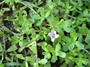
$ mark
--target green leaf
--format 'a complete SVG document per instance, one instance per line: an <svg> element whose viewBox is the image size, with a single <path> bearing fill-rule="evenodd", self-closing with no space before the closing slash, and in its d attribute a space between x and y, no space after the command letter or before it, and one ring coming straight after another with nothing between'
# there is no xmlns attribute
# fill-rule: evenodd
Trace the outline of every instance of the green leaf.
<svg viewBox="0 0 90 67"><path fill-rule="evenodd" d="M51 59L51 62L54 63L56 62L57 58L56 54L55 56L54 54Z"/></svg>
<svg viewBox="0 0 90 67"><path fill-rule="evenodd" d="M71 45L67 48L71 51L74 49L75 44L69 44Z"/></svg>
<svg viewBox="0 0 90 67"><path fill-rule="evenodd" d="M16 45L12 45L11 47L7 49L7 52L9 52L17 50L17 46Z"/></svg>
<svg viewBox="0 0 90 67"><path fill-rule="evenodd" d="M63 46L63 50L65 51L69 51L68 50L69 45L68 44L64 44Z"/></svg>
<svg viewBox="0 0 90 67"><path fill-rule="evenodd" d="M69 63L71 59L73 62L74 60L75 59L71 56L69 56L67 60Z"/></svg>
<svg viewBox="0 0 90 67"><path fill-rule="evenodd" d="M48 44L45 42L41 42L37 44L40 46L46 46Z"/></svg>
<svg viewBox="0 0 90 67"><path fill-rule="evenodd" d="M1 43L0 44L0 52L4 51L3 50Z"/></svg>
<svg viewBox="0 0 90 67"><path fill-rule="evenodd" d="M55 51L59 51L61 48L60 44L56 44Z"/></svg>
<svg viewBox="0 0 90 67"><path fill-rule="evenodd" d="M64 21L65 25L63 26L70 27L72 25L72 21L71 20L68 20Z"/></svg>
<svg viewBox="0 0 90 67"><path fill-rule="evenodd" d="M9 11L11 9L9 8L3 8L4 11Z"/></svg>
<svg viewBox="0 0 90 67"><path fill-rule="evenodd" d="M45 15L45 19L46 18L50 15L50 11L48 10Z"/></svg>
<svg viewBox="0 0 90 67"><path fill-rule="evenodd" d="M28 67L28 63L29 62L25 61L25 67Z"/></svg>
<svg viewBox="0 0 90 67"><path fill-rule="evenodd" d="M42 49L47 52L48 52L48 50L46 46L44 45L43 44Z"/></svg>
<svg viewBox="0 0 90 67"><path fill-rule="evenodd" d="M3 0L7 3L8 3L12 0Z"/></svg>
<svg viewBox="0 0 90 67"><path fill-rule="evenodd" d="M23 1L21 0L15 0L16 3Z"/></svg>
<svg viewBox="0 0 90 67"><path fill-rule="evenodd" d="M41 64L46 64L47 63L47 59L42 59L38 62Z"/></svg>
<svg viewBox="0 0 90 67"><path fill-rule="evenodd" d="M51 57L50 53L46 53L45 56L45 58L50 59Z"/></svg>
<svg viewBox="0 0 90 67"><path fill-rule="evenodd" d="M33 67L39 67L38 64L39 63L33 63Z"/></svg>
<svg viewBox="0 0 90 67"><path fill-rule="evenodd" d="M23 33L27 33L27 35L30 31L29 32L29 27L27 26L22 26L21 29Z"/></svg>
<svg viewBox="0 0 90 67"><path fill-rule="evenodd" d="M5 67L5 65L4 64L0 64L0 67Z"/></svg>
<svg viewBox="0 0 90 67"><path fill-rule="evenodd" d="M54 49L51 45L47 45L47 49L49 52L53 52L54 50Z"/></svg>
<svg viewBox="0 0 90 67"><path fill-rule="evenodd" d="M17 54L17 56L16 54L17 58L24 60L25 59L22 54Z"/></svg>
<svg viewBox="0 0 90 67"><path fill-rule="evenodd" d="M37 25L35 26L40 26L43 22L43 20L41 20L35 24Z"/></svg>
<svg viewBox="0 0 90 67"><path fill-rule="evenodd" d="M80 49L84 49L84 44L83 44L78 41L76 41L76 46Z"/></svg>
<svg viewBox="0 0 90 67"><path fill-rule="evenodd" d="M90 49L90 42L89 42L86 47L86 49Z"/></svg>
<svg viewBox="0 0 90 67"><path fill-rule="evenodd" d="M9 33L11 31L6 27L2 27L5 29L3 30Z"/></svg>
<svg viewBox="0 0 90 67"><path fill-rule="evenodd" d="M78 41L81 42L82 42L83 38L81 34L80 34L78 38Z"/></svg>
<svg viewBox="0 0 90 67"><path fill-rule="evenodd" d="M11 39L12 44L15 45L20 41L18 39L19 37L15 35L15 37L14 35Z"/></svg>
<svg viewBox="0 0 90 67"><path fill-rule="evenodd" d="M85 42L88 43L90 42L90 35L87 35L85 39Z"/></svg>
<svg viewBox="0 0 90 67"><path fill-rule="evenodd" d="M4 58L8 61L12 61L11 60L9 57L6 57Z"/></svg>
<svg viewBox="0 0 90 67"><path fill-rule="evenodd" d="M88 9L85 9L83 12L84 17L85 16L88 16Z"/></svg>
<svg viewBox="0 0 90 67"><path fill-rule="evenodd" d="M29 6L27 7L31 8L32 12L33 10L34 12L33 7L37 7L38 6L30 2L24 1L20 3L25 4L25 6Z"/></svg>
<svg viewBox="0 0 90 67"><path fill-rule="evenodd" d="M65 22L64 19L61 19L60 22L60 24L62 27L65 26Z"/></svg>
<svg viewBox="0 0 90 67"><path fill-rule="evenodd" d="M50 24L54 27L57 27L59 23L59 17L54 17L53 15L47 18L47 19Z"/></svg>
<svg viewBox="0 0 90 67"><path fill-rule="evenodd" d="M36 19L41 19L41 17L35 14L31 16L33 17L31 18Z"/></svg>
<svg viewBox="0 0 90 67"><path fill-rule="evenodd" d="M68 27L66 27L65 25L64 30L69 33L70 32L72 28Z"/></svg>
<svg viewBox="0 0 90 67"><path fill-rule="evenodd" d="M66 36L63 36L62 40L66 42L67 43L71 44L73 41L70 37Z"/></svg>
<svg viewBox="0 0 90 67"><path fill-rule="evenodd" d="M49 9L49 10L53 10L55 6L55 3L50 0L47 1L47 2Z"/></svg>
<svg viewBox="0 0 90 67"><path fill-rule="evenodd" d="M25 47L22 47L18 49L18 52L22 52L23 51Z"/></svg>
<svg viewBox="0 0 90 67"><path fill-rule="evenodd" d="M60 58L65 58L66 57L66 53L64 52L59 51L59 55L58 56L62 57Z"/></svg>
<svg viewBox="0 0 90 67"><path fill-rule="evenodd" d="M58 51L60 51L61 46L59 45L61 44L56 44L55 51L56 55L58 55Z"/></svg>
<svg viewBox="0 0 90 67"><path fill-rule="evenodd" d="M43 66L45 67L51 67L51 65L52 64L48 63Z"/></svg>
<svg viewBox="0 0 90 67"><path fill-rule="evenodd" d="M30 56L26 56L25 59L29 62L34 63L36 59L34 59L36 58L32 56L34 55Z"/></svg>
<svg viewBox="0 0 90 67"><path fill-rule="evenodd" d="M9 62L5 64L7 65L5 66L18 66L22 64L15 62Z"/></svg>
<svg viewBox="0 0 90 67"><path fill-rule="evenodd" d="M77 62L78 67L83 67L82 64L82 62L78 61L80 62Z"/></svg>
<svg viewBox="0 0 90 67"><path fill-rule="evenodd" d="M36 44L32 44L29 48L31 49L33 53L37 54L37 49Z"/></svg>
<svg viewBox="0 0 90 67"><path fill-rule="evenodd" d="M64 20L60 21L63 23L61 23L63 28L66 32L70 32L72 29L70 26L72 25L72 21L71 20L63 21Z"/></svg>
<svg viewBox="0 0 90 67"><path fill-rule="evenodd" d="M87 65L89 63L89 59L82 59L82 63L85 65Z"/></svg>
<svg viewBox="0 0 90 67"><path fill-rule="evenodd" d="M82 34L87 35L85 34L90 34L90 30L86 27L86 24L83 24L82 27L79 27L79 32Z"/></svg>
<svg viewBox="0 0 90 67"><path fill-rule="evenodd" d="M44 19L45 14L45 10L42 6L41 9L40 7L38 11L40 12L41 17L43 17Z"/></svg>
<svg viewBox="0 0 90 67"><path fill-rule="evenodd" d="M76 29L72 29L70 33L70 37L71 37L75 40L76 40L78 36L75 30Z"/></svg>

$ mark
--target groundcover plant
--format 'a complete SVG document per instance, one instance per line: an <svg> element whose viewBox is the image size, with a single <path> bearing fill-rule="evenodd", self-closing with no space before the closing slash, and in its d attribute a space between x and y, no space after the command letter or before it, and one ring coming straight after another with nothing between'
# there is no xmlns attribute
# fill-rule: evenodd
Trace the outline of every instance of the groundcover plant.
<svg viewBox="0 0 90 67"><path fill-rule="evenodd" d="M0 67L90 67L90 0L0 0Z"/></svg>

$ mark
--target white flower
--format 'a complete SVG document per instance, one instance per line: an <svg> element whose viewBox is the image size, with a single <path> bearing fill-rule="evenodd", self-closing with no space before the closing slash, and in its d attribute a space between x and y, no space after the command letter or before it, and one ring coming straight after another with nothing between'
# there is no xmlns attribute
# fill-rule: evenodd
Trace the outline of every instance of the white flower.
<svg viewBox="0 0 90 67"><path fill-rule="evenodd" d="M51 40L53 43L55 39L59 37L59 35L55 32L57 31L52 30L48 35L51 39Z"/></svg>

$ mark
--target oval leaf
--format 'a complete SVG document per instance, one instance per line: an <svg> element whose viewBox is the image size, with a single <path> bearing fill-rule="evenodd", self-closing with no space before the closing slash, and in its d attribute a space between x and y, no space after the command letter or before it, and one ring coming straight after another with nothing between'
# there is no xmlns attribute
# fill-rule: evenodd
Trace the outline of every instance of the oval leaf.
<svg viewBox="0 0 90 67"><path fill-rule="evenodd" d="M65 58L66 57L66 53L64 52L59 51L59 55L61 58Z"/></svg>
<svg viewBox="0 0 90 67"><path fill-rule="evenodd" d="M47 59L43 59L38 62L41 64L46 64L47 63Z"/></svg>
<svg viewBox="0 0 90 67"><path fill-rule="evenodd" d="M80 49L84 49L84 44L83 44L78 41L76 41L76 46Z"/></svg>
<svg viewBox="0 0 90 67"><path fill-rule="evenodd" d="M17 50L17 46L15 45L13 45L9 48L8 48L7 52L9 52Z"/></svg>

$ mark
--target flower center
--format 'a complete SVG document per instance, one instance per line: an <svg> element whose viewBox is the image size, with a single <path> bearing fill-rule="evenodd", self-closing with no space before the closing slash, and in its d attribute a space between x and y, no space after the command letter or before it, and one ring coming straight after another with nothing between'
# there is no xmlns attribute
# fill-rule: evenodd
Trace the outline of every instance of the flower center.
<svg viewBox="0 0 90 67"><path fill-rule="evenodd" d="M53 38L55 38L55 34L53 32L52 37Z"/></svg>

